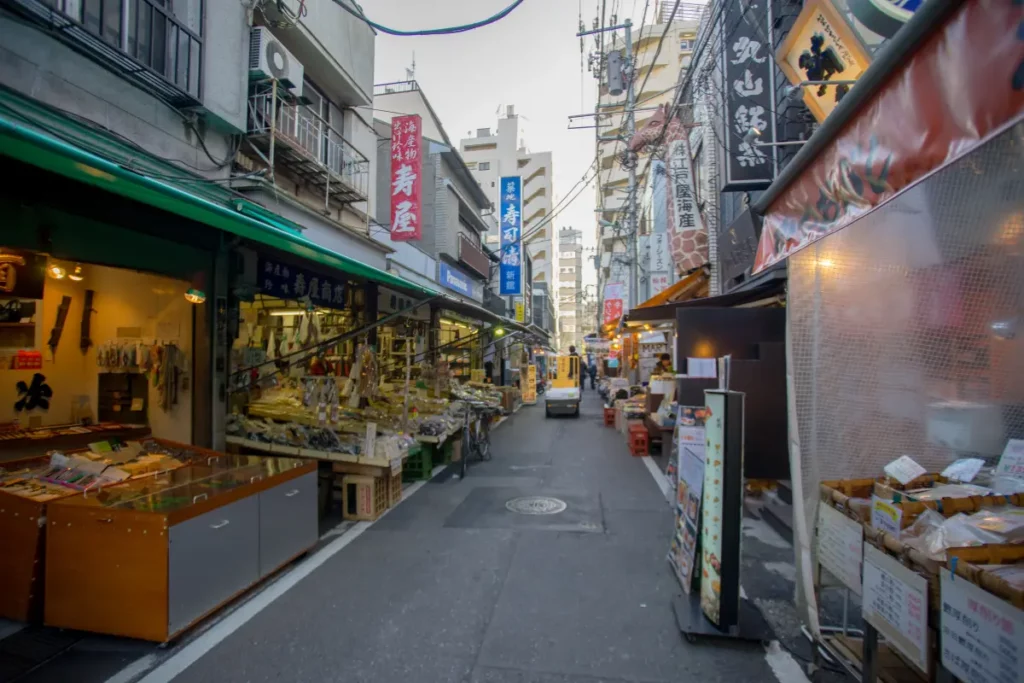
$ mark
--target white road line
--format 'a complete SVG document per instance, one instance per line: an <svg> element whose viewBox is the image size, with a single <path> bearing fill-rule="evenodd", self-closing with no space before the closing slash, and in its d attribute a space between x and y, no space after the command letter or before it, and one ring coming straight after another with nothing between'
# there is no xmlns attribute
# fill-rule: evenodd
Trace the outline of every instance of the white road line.
<svg viewBox="0 0 1024 683"><path fill-rule="evenodd" d="M642 461L651 474L662 493L669 500L672 489L672 485L669 479L660 469L650 456L642 456Z"/></svg>
<svg viewBox="0 0 1024 683"><path fill-rule="evenodd" d="M212 626L204 633L162 662L137 683L168 683L289 590L364 533L375 522L358 522L338 538L297 565ZM105 683L124 683L145 669L136 667L147 657L142 657L110 679ZM423 486L427 481L417 481L403 491L402 502L406 500ZM439 466L433 470L432 476L438 474L445 466ZM123 675L130 669L134 669L128 678ZM379 519L389 513L388 509Z"/></svg>
<svg viewBox="0 0 1024 683"><path fill-rule="evenodd" d="M765 660L780 683L810 683L802 668L790 653L773 640L765 648ZM661 491L670 500L672 485L669 479L649 456L643 456L642 460ZM741 599L747 599L747 595L741 584L740 591Z"/></svg>

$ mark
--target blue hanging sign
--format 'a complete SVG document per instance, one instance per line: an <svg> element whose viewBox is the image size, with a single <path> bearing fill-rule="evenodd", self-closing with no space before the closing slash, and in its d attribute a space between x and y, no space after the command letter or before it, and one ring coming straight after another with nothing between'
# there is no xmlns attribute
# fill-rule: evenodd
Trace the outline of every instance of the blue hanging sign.
<svg viewBox="0 0 1024 683"><path fill-rule="evenodd" d="M499 213L500 241L500 294L509 296L522 295L522 176L508 176L500 178Z"/></svg>
<svg viewBox="0 0 1024 683"><path fill-rule="evenodd" d="M308 297L310 305L336 309L345 309L345 292L346 284L343 279L327 277L321 274L259 254L257 275L259 290L265 294L287 300L300 300Z"/></svg>

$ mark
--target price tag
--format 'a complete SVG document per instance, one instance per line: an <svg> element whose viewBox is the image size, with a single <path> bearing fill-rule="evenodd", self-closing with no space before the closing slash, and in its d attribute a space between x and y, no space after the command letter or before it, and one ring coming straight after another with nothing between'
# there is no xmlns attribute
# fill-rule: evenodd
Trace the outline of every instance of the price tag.
<svg viewBox="0 0 1024 683"><path fill-rule="evenodd" d="M862 605L864 619L878 630L887 640L890 646L896 649L925 674L929 675L930 658L928 644L928 587L926 578L908 569L872 545L864 544L863 594Z"/></svg>
<svg viewBox="0 0 1024 683"><path fill-rule="evenodd" d="M1024 612L999 599L964 579L951 576L950 572L941 569L941 660L944 667L960 680L975 683L1024 683Z"/></svg>
<svg viewBox="0 0 1024 683"><path fill-rule="evenodd" d="M860 524L823 502L819 502L817 543L819 563L846 586L859 595L861 591L861 568L863 557L863 528Z"/></svg>
<svg viewBox="0 0 1024 683"><path fill-rule="evenodd" d="M926 470L909 456L904 455L893 461L884 467L886 474L904 485L925 474Z"/></svg>
<svg viewBox="0 0 1024 683"><path fill-rule="evenodd" d="M902 517L903 511L899 506L874 494L872 497L871 520L871 526L876 529L884 531L891 534L898 539L900 537Z"/></svg>
<svg viewBox="0 0 1024 683"><path fill-rule="evenodd" d="M366 430L363 449L363 457L372 458L375 456L375 449L377 433L377 425L373 421L366 424Z"/></svg>
<svg viewBox="0 0 1024 683"><path fill-rule="evenodd" d="M1024 440L1018 439L1011 439L1007 444L995 470L996 476L1009 476L1013 477L1024 478Z"/></svg>

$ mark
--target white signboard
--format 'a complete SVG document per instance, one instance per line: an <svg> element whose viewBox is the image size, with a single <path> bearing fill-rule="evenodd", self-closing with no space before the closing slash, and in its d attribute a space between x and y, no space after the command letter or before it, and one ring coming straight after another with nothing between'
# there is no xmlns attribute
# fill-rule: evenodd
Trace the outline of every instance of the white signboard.
<svg viewBox="0 0 1024 683"><path fill-rule="evenodd" d="M1018 439L1011 439L1007 444L996 468L995 475L1024 478L1024 440Z"/></svg>
<svg viewBox="0 0 1024 683"><path fill-rule="evenodd" d="M668 233L662 232L654 232L649 237L650 264L649 268L651 272L656 273L663 272L667 273L671 270L672 266L670 258L670 241Z"/></svg>
<svg viewBox="0 0 1024 683"><path fill-rule="evenodd" d="M363 457L371 458L375 458L375 452L377 432L377 423L371 422L366 424L366 429L363 448Z"/></svg>
<svg viewBox="0 0 1024 683"><path fill-rule="evenodd" d="M926 469L916 462L910 456L902 455L901 457L891 462L884 467L886 474L904 485L927 473Z"/></svg>
<svg viewBox="0 0 1024 683"><path fill-rule="evenodd" d="M926 578L906 568L897 561L869 544L864 544L863 590L863 618L883 635L892 647L896 649L925 674L929 674L930 658L928 648L928 587Z"/></svg>
<svg viewBox="0 0 1024 683"><path fill-rule="evenodd" d="M861 594L861 570L863 547L863 529L860 524L823 502L819 502L817 539L818 549L818 562L846 586L857 594Z"/></svg>
<svg viewBox="0 0 1024 683"><path fill-rule="evenodd" d="M1024 612L988 593L970 582L943 570L941 574L941 660L944 667L960 680L972 683L1024 683Z"/></svg>
<svg viewBox="0 0 1024 683"><path fill-rule="evenodd" d="M673 211L674 223L674 231L680 235L693 231L704 232L704 226L697 202L693 178L692 162L687 138L670 142L668 151L669 201Z"/></svg>
<svg viewBox="0 0 1024 683"><path fill-rule="evenodd" d="M872 497L871 520L871 526L876 529L888 532L898 539L901 533L902 515L902 508L892 502L873 495Z"/></svg>

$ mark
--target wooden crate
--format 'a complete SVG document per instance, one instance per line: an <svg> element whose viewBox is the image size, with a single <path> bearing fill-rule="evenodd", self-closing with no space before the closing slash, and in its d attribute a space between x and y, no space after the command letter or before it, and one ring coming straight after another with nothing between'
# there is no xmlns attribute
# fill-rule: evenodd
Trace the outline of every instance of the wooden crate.
<svg viewBox="0 0 1024 683"><path fill-rule="evenodd" d="M390 500L390 485L389 478L358 475L345 475L342 479L342 509L343 519L355 521L374 521L389 508Z"/></svg>
<svg viewBox="0 0 1024 683"><path fill-rule="evenodd" d="M392 473L388 478L389 486L388 490L389 494L389 507L393 507L401 502L402 496L403 479L401 470L393 475Z"/></svg>
<svg viewBox="0 0 1024 683"><path fill-rule="evenodd" d="M917 669L906 663L896 651L889 649L885 643L879 642L878 650L877 680L883 683L922 683L928 680ZM825 641L841 656L851 662L858 667L862 667L862 659L863 645L862 639L843 635L825 636Z"/></svg>

